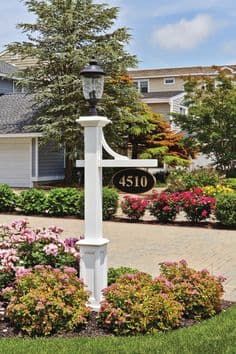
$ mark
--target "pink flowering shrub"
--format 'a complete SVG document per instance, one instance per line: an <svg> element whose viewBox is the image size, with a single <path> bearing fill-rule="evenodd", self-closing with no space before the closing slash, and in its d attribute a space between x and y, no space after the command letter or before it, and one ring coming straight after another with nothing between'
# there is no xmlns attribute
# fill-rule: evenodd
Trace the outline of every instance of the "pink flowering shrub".
<svg viewBox="0 0 236 354"><path fill-rule="evenodd" d="M205 220L211 216L211 214L215 208L216 201L215 198L204 195L202 189L198 188L196 188L193 190L180 193L179 198L181 206L183 210L186 214L187 219L195 223Z"/></svg>
<svg viewBox="0 0 236 354"><path fill-rule="evenodd" d="M149 210L151 215L155 217L158 221L164 223L173 221L176 217L176 216L180 209L179 204L179 194L177 193L169 193L163 192L159 194L156 193L154 194L149 206Z"/></svg>
<svg viewBox="0 0 236 354"><path fill-rule="evenodd" d="M197 271L191 268L189 268L186 261L183 260L179 262L163 262L160 266L162 276L172 284L172 291L176 300L184 306L184 314L186 317L199 319L214 316L221 308L221 300L224 292L222 284L225 279L222 276L218 277L211 275L207 270Z"/></svg>
<svg viewBox="0 0 236 354"><path fill-rule="evenodd" d="M126 195L128 196L125 196L121 203L121 208L124 214L128 216L129 218L133 220L137 220L141 218L144 215L147 208L149 202L146 200L142 198L136 196L132 196Z"/></svg>
<svg viewBox="0 0 236 354"><path fill-rule="evenodd" d="M61 235L63 230L55 226L44 229L38 229L34 230L29 227L26 219L13 222L10 226L1 225L0 230L0 288L4 287L12 281L20 268L21 272L25 269L29 269L37 265L49 265L55 268L70 266L79 269L79 253L75 245L78 239L72 239L62 240Z"/></svg>
<svg viewBox="0 0 236 354"><path fill-rule="evenodd" d="M102 326L118 335L124 335L146 333L153 333L161 330L164 331L173 328L177 328L180 324L183 309L181 304L176 301L170 291L166 291L168 284L163 285L162 281L152 279L150 275L143 273L137 273L135 274L129 274L119 277L116 282L103 291L104 299L101 305L101 309L99 313L99 322Z"/></svg>
<svg viewBox="0 0 236 354"><path fill-rule="evenodd" d="M9 301L6 312L8 319L15 328L31 336L40 335L48 336L61 330L73 330L86 323L91 310L86 305L89 296L82 282L77 276L77 270L67 266L63 269L56 269L49 266L36 266L33 270L25 273L18 274L12 288L7 288L2 291L3 296Z"/></svg>

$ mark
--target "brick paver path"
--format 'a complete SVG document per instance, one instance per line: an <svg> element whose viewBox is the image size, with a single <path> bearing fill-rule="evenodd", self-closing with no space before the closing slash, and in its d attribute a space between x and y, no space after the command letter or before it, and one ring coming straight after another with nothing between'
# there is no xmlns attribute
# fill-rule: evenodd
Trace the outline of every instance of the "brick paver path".
<svg viewBox="0 0 236 354"><path fill-rule="evenodd" d="M206 268L215 275L221 274L227 277L225 285L225 299L236 301L236 231L172 226L136 224L112 222L104 222L104 236L110 240L108 258L109 266L128 266L135 267L141 270L149 272L154 275L158 275L158 263L167 260L175 260L186 259L190 266L200 269ZM62 227L65 231L65 236L80 236L83 232L83 222L79 220L73 219L33 217L28 217L31 227L40 227L54 225ZM23 217L8 215L0 215L0 223L7 223Z"/></svg>

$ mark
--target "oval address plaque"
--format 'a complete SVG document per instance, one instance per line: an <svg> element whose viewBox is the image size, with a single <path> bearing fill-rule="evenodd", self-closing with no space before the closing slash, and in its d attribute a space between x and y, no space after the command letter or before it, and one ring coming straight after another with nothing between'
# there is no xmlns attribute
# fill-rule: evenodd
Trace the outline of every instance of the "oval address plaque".
<svg viewBox="0 0 236 354"><path fill-rule="evenodd" d="M155 184L155 179L153 175L143 170L139 169L124 169L115 174L112 179L113 185L118 189L122 191L122 192L135 194L142 193L146 192L153 188Z"/></svg>

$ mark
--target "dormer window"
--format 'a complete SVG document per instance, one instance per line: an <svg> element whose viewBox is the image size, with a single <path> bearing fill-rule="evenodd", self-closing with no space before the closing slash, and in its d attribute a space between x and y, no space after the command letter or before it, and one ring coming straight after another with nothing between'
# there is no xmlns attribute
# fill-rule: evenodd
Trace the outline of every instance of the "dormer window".
<svg viewBox="0 0 236 354"><path fill-rule="evenodd" d="M164 84L167 85L174 85L175 83L175 78L164 78Z"/></svg>
<svg viewBox="0 0 236 354"><path fill-rule="evenodd" d="M149 91L149 81L147 80L135 80L134 83L134 85L140 93L148 93Z"/></svg>

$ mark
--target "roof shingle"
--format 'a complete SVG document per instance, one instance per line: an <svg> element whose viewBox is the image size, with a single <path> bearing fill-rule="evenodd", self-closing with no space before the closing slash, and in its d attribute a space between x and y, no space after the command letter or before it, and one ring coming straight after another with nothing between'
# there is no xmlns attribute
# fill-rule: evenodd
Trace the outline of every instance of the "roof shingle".
<svg viewBox="0 0 236 354"><path fill-rule="evenodd" d="M0 134L23 133L27 132L27 127L31 124L32 120L33 106L34 102L33 99L33 95L25 94L6 94L0 96Z"/></svg>

